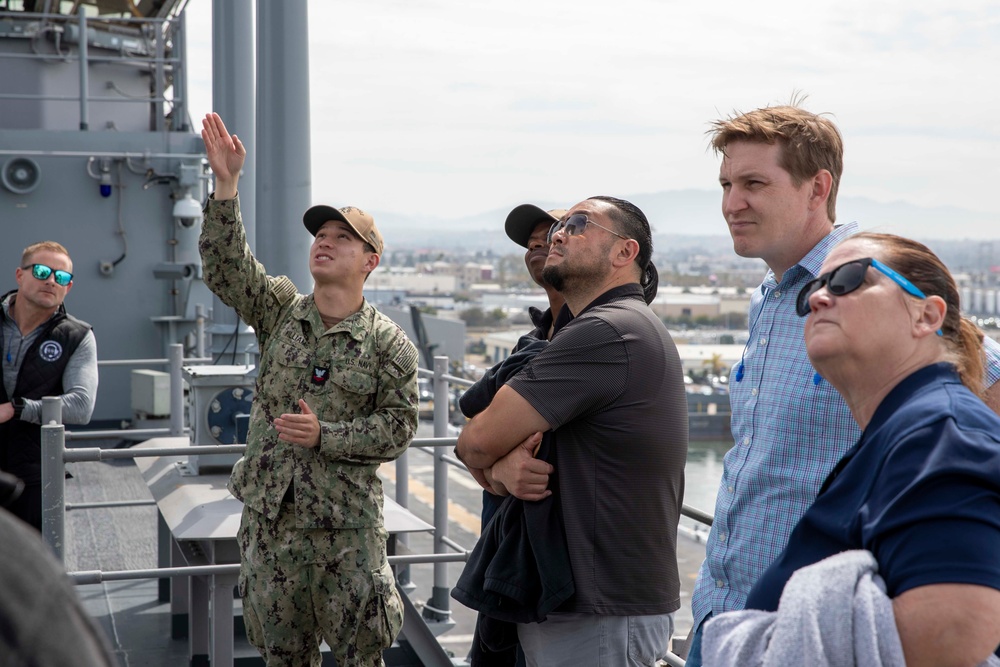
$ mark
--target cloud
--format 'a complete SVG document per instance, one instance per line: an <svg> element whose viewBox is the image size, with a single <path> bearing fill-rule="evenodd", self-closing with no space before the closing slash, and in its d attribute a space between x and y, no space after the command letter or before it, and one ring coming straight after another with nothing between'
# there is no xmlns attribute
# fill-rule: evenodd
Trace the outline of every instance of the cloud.
<svg viewBox="0 0 1000 667"><path fill-rule="evenodd" d="M373 209L404 210L415 200L433 199L443 215L458 216L519 200L574 201L594 191L633 192L715 187L718 166L704 135L710 119L769 104L786 102L797 89L808 94L807 109L832 113L845 136L847 166L841 193L882 200L905 199L919 205L991 209L986 199L996 177L992 158L1000 149L994 118L997 106L995 67L1000 60L1000 8L990 0L970 0L952 8L930 0L833 0L803 5L786 0L750 7L741 2L669 3L653 0L617 0L612 4L574 0L517 0L489 4L442 0L419 2L348 0L309 3L310 97L314 188L330 184ZM195 62L210 62L209 2L189 3L189 45ZM204 66L191 71L192 115L196 117L209 109L211 92Z"/></svg>

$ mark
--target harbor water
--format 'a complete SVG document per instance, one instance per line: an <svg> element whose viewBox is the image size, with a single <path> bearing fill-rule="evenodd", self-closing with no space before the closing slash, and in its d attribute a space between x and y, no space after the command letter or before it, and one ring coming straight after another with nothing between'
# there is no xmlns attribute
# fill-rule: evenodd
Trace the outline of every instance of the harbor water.
<svg viewBox="0 0 1000 667"><path fill-rule="evenodd" d="M726 453L733 445L733 441L729 439L721 440L692 441L689 446L685 476L685 504L711 514L713 513L716 496L723 469L723 459Z"/></svg>

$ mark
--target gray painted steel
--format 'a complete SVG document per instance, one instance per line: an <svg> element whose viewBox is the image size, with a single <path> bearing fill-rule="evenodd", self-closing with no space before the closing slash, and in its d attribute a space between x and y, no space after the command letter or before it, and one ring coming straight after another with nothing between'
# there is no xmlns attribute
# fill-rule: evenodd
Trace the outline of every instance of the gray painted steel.
<svg viewBox="0 0 1000 667"><path fill-rule="evenodd" d="M434 542L434 553L439 554L450 553L450 548L446 542L448 535L448 486L447 463L443 461L439 453L435 451L434 462L434 521L436 528ZM448 581L447 566L443 563L435 563L431 600L425 605L423 613L427 619L439 622L450 622L450 593L451 587ZM436 398L450 395L448 382L444 377L448 371L449 360L447 356L435 356L434 361L434 394ZM448 421L450 401L446 400L435 400L434 409L434 435L438 438L448 437L449 425Z"/></svg>
<svg viewBox="0 0 1000 667"><path fill-rule="evenodd" d="M88 46L88 40L84 39L79 39L79 48L80 96L80 117L79 128L84 131L89 130L89 113L87 99L89 95ZM87 31L86 9L82 4L78 9L79 25L79 35L85 35Z"/></svg>
<svg viewBox="0 0 1000 667"><path fill-rule="evenodd" d="M251 157L245 164L240 179L240 203L249 246L256 252L255 202L256 198L256 171L254 158L256 151L255 64L253 5L245 0L213 0L212 7L213 31L212 37L213 109L221 115L231 133L238 135ZM196 126L200 129L200 119L195 119Z"/></svg>
<svg viewBox="0 0 1000 667"><path fill-rule="evenodd" d="M185 342L193 357L197 304L211 305L211 294L201 281L196 246L200 220L176 220L174 206L186 195L199 202L204 195L201 140L188 130L188 120L164 115L162 95L177 83L167 73L182 71L186 63L166 45L178 29L176 22L122 21L112 30L99 21L80 16L33 16L7 11L0 41L0 94L6 97L0 107L0 167L25 156L38 164L37 185L27 188L0 187L0 211L4 240L0 247L0 272L7 277L0 285L3 291L15 287L10 277L24 247L41 240L56 240L68 248L74 263L74 285L65 302L70 313L94 325L100 359L163 357L170 342ZM94 421L114 421L131 418L128 369L102 367ZM25 36L38 29L35 40Z"/></svg>
<svg viewBox="0 0 1000 667"><path fill-rule="evenodd" d="M176 379L182 359L205 356L205 328L218 334L210 345L218 353L236 321L202 283L197 243L201 223L199 205L207 195L208 176L201 139L187 114L183 19L174 11L184 0L167 0L155 10L158 19L115 18L113 25L94 15L96 4L73 16L0 12L0 169L20 160L31 183L0 181L0 273L17 267L23 247L44 239L65 244L73 259L74 285L67 299L68 312L94 325L101 361L143 359L161 366L166 355ZM215 106L253 154L241 181L241 203L250 243L272 274L287 274L302 292L312 291L307 261L311 238L301 225L302 212L311 205L307 0L258 1L258 47L255 58L251 4L245 0L213 0ZM149 489L160 502L158 563L167 566L198 560L178 546L197 544L206 563L233 563L239 558L234 540L240 505L225 490L225 474L203 495L180 495L178 488L207 478L183 478L175 465L168 480L152 481ZM234 569L192 577L192 586L176 586L169 602L172 614L190 611L190 656L210 656L214 665L232 662ZM64 551L65 501L64 463L136 457L140 452L107 448L66 450L63 426L43 426L43 534L61 557ZM131 417L130 363L100 365L101 378L94 421L116 424ZM88 534L119 559L129 559L131 551L110 537L101 507L138 515L149 501L90 498L74 505L74 515L94 517ZM405 630L428 665L452 664L411 606ZM171 419L167 436L146 443L187 443L179 382L171 387ZM393 535L432 528L386 498L386 527ZM430 555L393 557L392 563L458 561L468 557L450 538ZM435 565L434 606L447 607L447 588ZM253 334L244 327L233 345L241 361ZM202 454L205 450L187 447L157 454ZM164 459L140 459L139 468L148 470ZM446 521L446 494L438 493L443 514L434 518ZM83 476L112 467L87 465ZM334 198L323 202L339 206L365 203L338 201ZM119 468L109 479L122 479L128 470ZM211 454L236 451L226 447L211 447ZM206 327L205 315L211 307L214 323ZM14 286L9 277L0 286L3 291ZM48 404L45 419L58 419ZM72 543L87 537L76 532Z"/></svg>
<svg viewBox="0 0 1000 667"><path fill-rule="evenodd" d="M191 135L175 133L49 132L42 130L0 130L1 161L30 150L69 151L82 154L117 151L118 157L108 158L112 197L101 198L98 182L87 175L87 157L40 154L33 157L40 167L40 185L27 194L16 194L0 187L4 242L0 247L0 268L4 290L14 288L12 275L24 247L41 240L56 240L68 248L74 263L74 285L65 302L70 313L94 325L100 359L163 357L172 327L178 340L192 330L194 303L211 303L209 291L196 279L161 280L154 277L153 266L172 260L172 240L183 233L196 234L198 230L178 230L173 218L170 186L159 183L142 188L149 180L144 171L133 173L125 164L130 161L135 168L167 172L180 161L172 158L127 158L145 152L192 155L197 161L201 148ZM102 368L94 420L129 418L129 369ZM185 291L193 316L175 310L173 289ZM101 267L112 267L102 274Z"/></svg>
<svg viewBox="0 0 1000 667"><path fill-rule="evenodd" d="M446 356L455 360L460 360L464 358L465 350L465 337L466 327L463 321L444 318L426 314L422 314L422 319L427 332L428 339L435 344L434 354ZM419 339L415 330L409 308L404 308L382 304L377 304L378 309L401 327L410 339L416 343ZM419 363L423 368L424 360L421 355ZM366 294L370 301L372 295Z"/></svg>
<svg viewBox="0 0 1000 667"><path fill-rule="evenodd" d="M464 663L457 663L445 652L428 626L424 623L420 612L397 582L404 609L404 621L401 636L408 641L424 667L451 667L455 665Z"/></svg>
<svg viewBox="0 0 1000 667"><path fill-rule="evenodd" d="M62 424L62 418L61 399L56 396L47 396L42 399L42 411L41 424Z"/></svg>
<svg viewBox="0 0 1000 667"><path fill-rule="evenodd" d="M264 0L258 0L257 121L257 220L257 255L271 275L287 275L302 293L311 293L313 283L308 267L308 251L312 238L302 223L302 215L312 202L311 180L307 0L286 0L280 3Z"/></svg>
<svg viewBox="0 0 1000 667"><path fill-rule="evenodd" d="M253 23L253 4L245 0L212 0L213 32L212 36L213 110L219 113L230 132L237 135L248 151L249 159L245 162L240 181L240 204L249 247L255 252L257 247L256 214L256 158L257 154L255 88L255 37ZM231 332L238 319L234 311L214 296L213 301L213 320ZM200 119L195 119L196 127L200 129Z"/></svg>
<svg viewBox="0 0 1000 667"><path fill-rule="evenodd" d="M41 427L41 448L42 452L41 481L43 498L42 535L44 540L52 549L55 555L61 562L64 558L65 550L65 471L63 456L65 449L64 428L61 424L53 425L46 424Z"/></svg>

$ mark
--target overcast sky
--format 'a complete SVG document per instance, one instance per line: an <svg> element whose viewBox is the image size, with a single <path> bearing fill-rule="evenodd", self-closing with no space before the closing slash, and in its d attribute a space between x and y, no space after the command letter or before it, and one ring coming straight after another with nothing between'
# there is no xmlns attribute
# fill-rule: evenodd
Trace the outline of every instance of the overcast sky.
<svg viewBox="0 0 1000 667"><path fill-rule="evenodd" d="M451 218L535 200L572 203L594 194L622 195L678 189L717 189L718 161L707 147L708 121L733 112L788 101L795 90L807 94L806 109L831 113L846 138L843 195L995 212L1000 150L1000 4L993 0L965 0L952 10L939 0L736 3L726 0L683 2L660 0L509 0L497 4L464 0L316 0L309 3L313 197L383 211L434 213ZM193 62L211 62L211 0L191 0L188 10L189 54ZM211 83L205 67L190 82L191 115L197 125L211 106Z"/></svg>

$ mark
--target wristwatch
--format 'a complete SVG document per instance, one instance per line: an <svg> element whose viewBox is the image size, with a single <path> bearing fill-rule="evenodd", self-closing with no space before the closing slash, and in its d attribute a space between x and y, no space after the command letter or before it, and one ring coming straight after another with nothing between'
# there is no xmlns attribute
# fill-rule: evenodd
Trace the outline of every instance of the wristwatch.
<svg viewBox="0 0 1000 667"><path fill-rule="evenodd" d="M14 410L13 415L13 419L19 420L25 407L25 403L23 398L11 398L11 404Z"/></svg>

